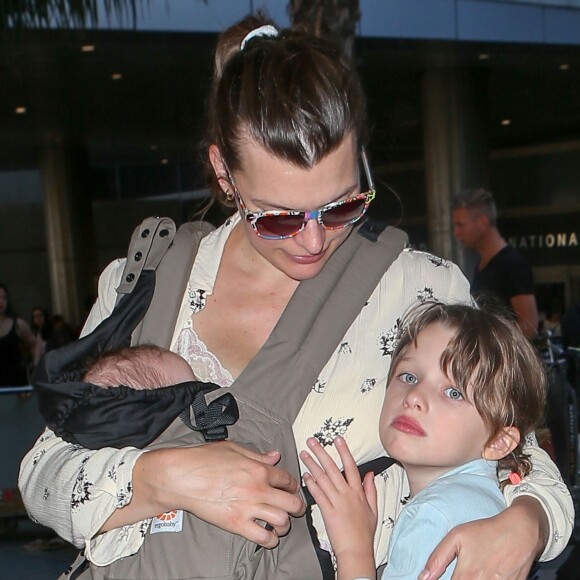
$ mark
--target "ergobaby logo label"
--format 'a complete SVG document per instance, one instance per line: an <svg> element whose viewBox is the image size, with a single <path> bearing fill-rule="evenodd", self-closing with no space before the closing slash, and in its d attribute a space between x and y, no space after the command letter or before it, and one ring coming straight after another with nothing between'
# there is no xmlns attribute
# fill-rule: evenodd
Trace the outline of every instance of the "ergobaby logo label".
<svg viewBox="0 0 580 580"><path fill-rule="evenodd" d="M151 534L166 532L179 532L182 530L183 516L183 510L173 510L162 514L158 515L153 518L150 529Z"/></svg>

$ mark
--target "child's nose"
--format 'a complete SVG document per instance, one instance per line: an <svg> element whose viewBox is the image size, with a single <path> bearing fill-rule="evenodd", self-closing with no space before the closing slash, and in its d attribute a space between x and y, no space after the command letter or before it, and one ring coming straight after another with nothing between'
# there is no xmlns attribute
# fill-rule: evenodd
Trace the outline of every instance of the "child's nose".
<svg viewBox="0 0 580 580"><path fill-rule="evenodd" d="M427 403L425 395L422 388L418 385L416 385L410 389L405 398L404 403L408 407L417 409L423 411L427 409Z"/></svg>

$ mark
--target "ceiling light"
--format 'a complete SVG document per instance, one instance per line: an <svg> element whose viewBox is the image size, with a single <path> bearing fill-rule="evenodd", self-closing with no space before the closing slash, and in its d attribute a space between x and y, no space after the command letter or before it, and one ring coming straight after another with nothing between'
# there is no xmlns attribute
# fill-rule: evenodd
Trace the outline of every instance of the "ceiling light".
<svg viewBox="0 0 580 580"><path fill-rule="evenodd" d="M95 46L93 45L82 45L81 47L81 51L84 52L94 52L95 48Z"/></svg>
<svg viewBox="0 0 580 580"><path fill-rule="evenodd" d="M124 76L120 73L113 73L111 76L112 80L121 80L123 77Z"/></svg>
<svg viewBox="0 0 580 580"><path fill-rule="evenodd" d="M165 165L166 164L168 164L169 160L167 158L163 158L161 161L161 163Z"/></svg>
<svg viewBox="0 0 580 580"><path fill-rule="evenodd" d="M563 63L559 65L559 69L563 71L569 70L570 66L570 65L566 63Z"/></svg>
<svg viewBox="0 0 580 580"><path fill-rule="evenodd" d="M506 126L507 126L511 124L511 119L504 119L501 121L501 125Z"/></svg>
<svg viewBox="0 0 580 580"><path fill-rule="evenodd" d="M482 53L478 55L479 60L488 60L490 57L491 56L487 53Z"/></svg>
<svg viewBox="0 0 580 580"><path fill-rule="evenodd" d="M27 111L26 107L22 106L19 106L15 108L15 113L18 114L25 114Z"/></svg>

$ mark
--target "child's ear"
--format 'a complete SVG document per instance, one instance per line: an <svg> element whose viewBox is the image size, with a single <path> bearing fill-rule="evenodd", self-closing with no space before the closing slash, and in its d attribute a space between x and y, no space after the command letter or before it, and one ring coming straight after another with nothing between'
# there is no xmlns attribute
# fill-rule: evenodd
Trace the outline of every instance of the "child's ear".
<svg viewBox="0 0 580 580"><path fill-rule="evenodd" d="M518 429L512 426L508 427L504 427L484 449L482 455L484 459L497 461L505 457L516 448L520 441L520 433Z"/></svg>

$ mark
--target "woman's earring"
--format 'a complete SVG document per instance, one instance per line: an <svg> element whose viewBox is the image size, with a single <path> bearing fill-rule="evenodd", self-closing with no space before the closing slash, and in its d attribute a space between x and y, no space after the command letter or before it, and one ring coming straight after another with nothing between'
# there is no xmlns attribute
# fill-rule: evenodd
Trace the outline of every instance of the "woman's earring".
<svg viewBox="0 0 580 580"><path fill-rule="evenodd" d="M233 201L234 197L234 194L228 189L226 189L224 193L225 193L227 202L228 201Z"/></svg>

